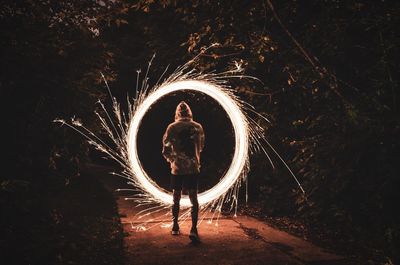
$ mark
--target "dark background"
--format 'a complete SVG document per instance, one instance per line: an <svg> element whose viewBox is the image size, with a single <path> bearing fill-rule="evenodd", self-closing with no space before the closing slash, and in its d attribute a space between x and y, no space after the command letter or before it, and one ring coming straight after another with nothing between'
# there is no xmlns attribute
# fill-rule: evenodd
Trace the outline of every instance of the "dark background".
<svg viewBox="0 0 400 265"><path fill-rule="evenodd" d="M161 154L162 148L162 138L168 125L174 121L176 106L183 100L191 107L194 120L202 125L205 135L205 146L201 156L201 176L199 180L199 192L204 191L214 186L220 179L228 169L232 160L234 149L234 135L232 125L226 113L220 105L212 98L202 93L189 91L183 91L169 94L163 97L154 104L144 117L138 132L138 154L142 165L147 174L159 185L163 188L171 191L170 186L170 166Z"/></svg>
<svg viewBox="0 0 400 265"><path fill-rule="evenodd" d="M134 95L137 69L142 68L142 75L152 54L157 54L149 75L152 86L169 64L171 70L188 61L208 46L217 42L221 45L202 54L197 68L201 71L224 71L231 68L235 61L241 62L247 74L258 77L263 83L240 80L230 83L237 94L271 120L271 125L256 119L266 130L266 139L272 143L299 178L307 194L303 195L284 167L274 158L277 167L274 171L261 154L251 156L251 172L249 176L249 204L240 208L247 213L253 214L281 228L309 239L338 253L359 258L361 264L396 264L399 260L400 221L398 208L400 180L398 167L400 163L399 82L399 33L400 1L355 0L209 1L118 1L104 0L98 1L64 0L6 1L0 6L0 81L2 113L2 170L0 174L0 200L1 214L0 248L6 264L64 264L68 262L83 264L117 264L122 254L122 233L113 198L102 188L94 173L84 167L89 162L119 168L90 149L82 137L69 129L53 123L54 118L78 117L91 129L103 135L92 110L101 111L95 103L99 98L110 104L100 73L104 73L118 101L124 102L127 93ZM171 119L176 102L171 99L164 104L157 104L154 108L165 108L165 125ZM166 165L159 156L160 166L154 169L152 154L146 151L142 155L146 170L158 170ZM193 110L197 116L214 127L218 119L208 121L207 115L222 115L220 111ZM143 124L142 133L146 138L145 127L160 119L150 112ZM160 139L148 139L158 151ZM224 159L229 157L230 149L219 149L226 152ZM217 172L227 167L221 166L209 172ZM218 117L219 122L227 122L226 118ZM208 132L206 142L213 137Z"/></svg>

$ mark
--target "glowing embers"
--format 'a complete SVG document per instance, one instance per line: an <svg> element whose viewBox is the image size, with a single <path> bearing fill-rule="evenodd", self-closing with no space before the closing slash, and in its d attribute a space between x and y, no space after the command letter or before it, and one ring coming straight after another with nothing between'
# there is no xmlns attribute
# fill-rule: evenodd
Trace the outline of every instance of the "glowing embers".
<svg viewBox="0 0 400 265"><path fill-rule="evenodd" d="M138 157L137 144L137 134L141 121L148 110L154 104L162 97L174 92L184 90L190 90L203 93L211 97L219 103L226 112L232 124L235 135L235 147L232 162L229 168L221 179L215 186L199 195L198 199L200 205L205 205L213 202L225 197L226 193L244 176L247 170L248 162L249 137L248 133L249 129L247 120L234 96L225 89L213 83L199 80L181 80L162 85L155 90L149 93L143 101L137 105L133 116L129 124L129 130L127 136L129 165L132 175L143 190L153 197L154 200L167 205L172 204L172 195L159 187L155 182L151 180L143 168ZM190 206L190 202L188 197L184 196L181 201L182 206Z"/></svg>

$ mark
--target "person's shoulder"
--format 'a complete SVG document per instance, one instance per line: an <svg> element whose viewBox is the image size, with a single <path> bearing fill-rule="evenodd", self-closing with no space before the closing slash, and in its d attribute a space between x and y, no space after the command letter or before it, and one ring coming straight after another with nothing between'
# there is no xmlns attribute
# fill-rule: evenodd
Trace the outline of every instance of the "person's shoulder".
<svg viewBox="0 0 400 265"><path fill-rule="evenodd" d="M177 127L175 126L178 126L177 121L175 121L171 123L167 126L167 132L168 130L172 130Z"/></svg>
<svg viewBox="0 0 400 265"><path fill-rule="evenodd" d="M192 121L193 126L195 126L197 128L202 130L203 128L201 124L195 121Z"/></svg>

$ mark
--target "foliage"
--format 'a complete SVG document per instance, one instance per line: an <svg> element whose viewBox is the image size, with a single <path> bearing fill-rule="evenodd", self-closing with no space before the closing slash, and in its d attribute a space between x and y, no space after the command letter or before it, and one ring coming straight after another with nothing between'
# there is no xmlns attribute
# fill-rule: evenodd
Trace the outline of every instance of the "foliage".
<svg viewBox="0 0 400 265"><path fill-rule="evenodd" d="M66 187L61 186L51 191L37 193L25 183L20 181L2 181L0 188L0 208L7 213L0 221L0 228L1 234L0 245L3 264L119 264L123 264L122 229L113 196L97 181L95 176L86 174L85 177L73 181Z"/></svg>
<svg viewBox="0 0 400 265"><path fill-rule="evenodd" d="M375 247L385 249L387 255L398 260L399 232L397 208L399 180L396 168L399 163L399 84L398 75L399 41L397 27L399 20L400 4L395 1L290 0L282 1L155 1L151 0L127 1L100 0L96 1L7 1L0 10L2 58L1 84L9 113L3 128L12 128L7 150L10 171L18 172L15 177L37 182L37 171L48 172L49 163L59 175L63 183L77 173L73 166L61 165L78 164L87 157L87 146L75 144L79 138L51 124L52 118L78 115L94 126L91 110L96 100L105 96L99 73L104 71L118 97L124 98L127 92L133 95L137 67L145 65L153 53L157 54L151 77L157 80L167 64L173 68L185 62L214 42L221 45L202 54L200 69L222 71L239 61L249 74L258 77L263 84L240 80L236 89L239 95L271 120L271 124L259 121L268 131L267 139L274 145L298 176L307 192L302 194L278 160L273 160L278 167L273 170L266 163L264 157L255 155L252 159L251 191L250 198L254 203L261 204L264 212L274 216L287 215L305 220L310 224L323 223L343 234L366 239ZM60 153L67 162L57 161Z"/></svg>

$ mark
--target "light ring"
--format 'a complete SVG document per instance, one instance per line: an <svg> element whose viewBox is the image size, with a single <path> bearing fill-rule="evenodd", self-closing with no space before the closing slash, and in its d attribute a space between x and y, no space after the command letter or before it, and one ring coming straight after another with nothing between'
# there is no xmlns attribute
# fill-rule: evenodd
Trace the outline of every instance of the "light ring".
<svg viewBox="0 0 400 265"><path fill-rule="evenodd" d="M248 144L249 137L246 119L241 109L230 95L221 88L209 82L196 80L184 80L165 84L153 91L138 105L130 122L127 141L128 149L129 165L133 175L142 188L157 201L169 205L173 203L173 198L171 194L162 189L150 179L142 167L139 160L137 149L137 133L143 117L152 105L161 98L166 95L181 90L190 90L203 93L211 97L219 103L226 112L231 121L235 135L235 149L231 164L229 168L219 182L214 187L199 194L198 199L200 206L216 200L228 192L231 187L237 182L245 168L248 157ZM183 196L181 200L181 206L186 207L191 205L188 196Z"/></svg>

